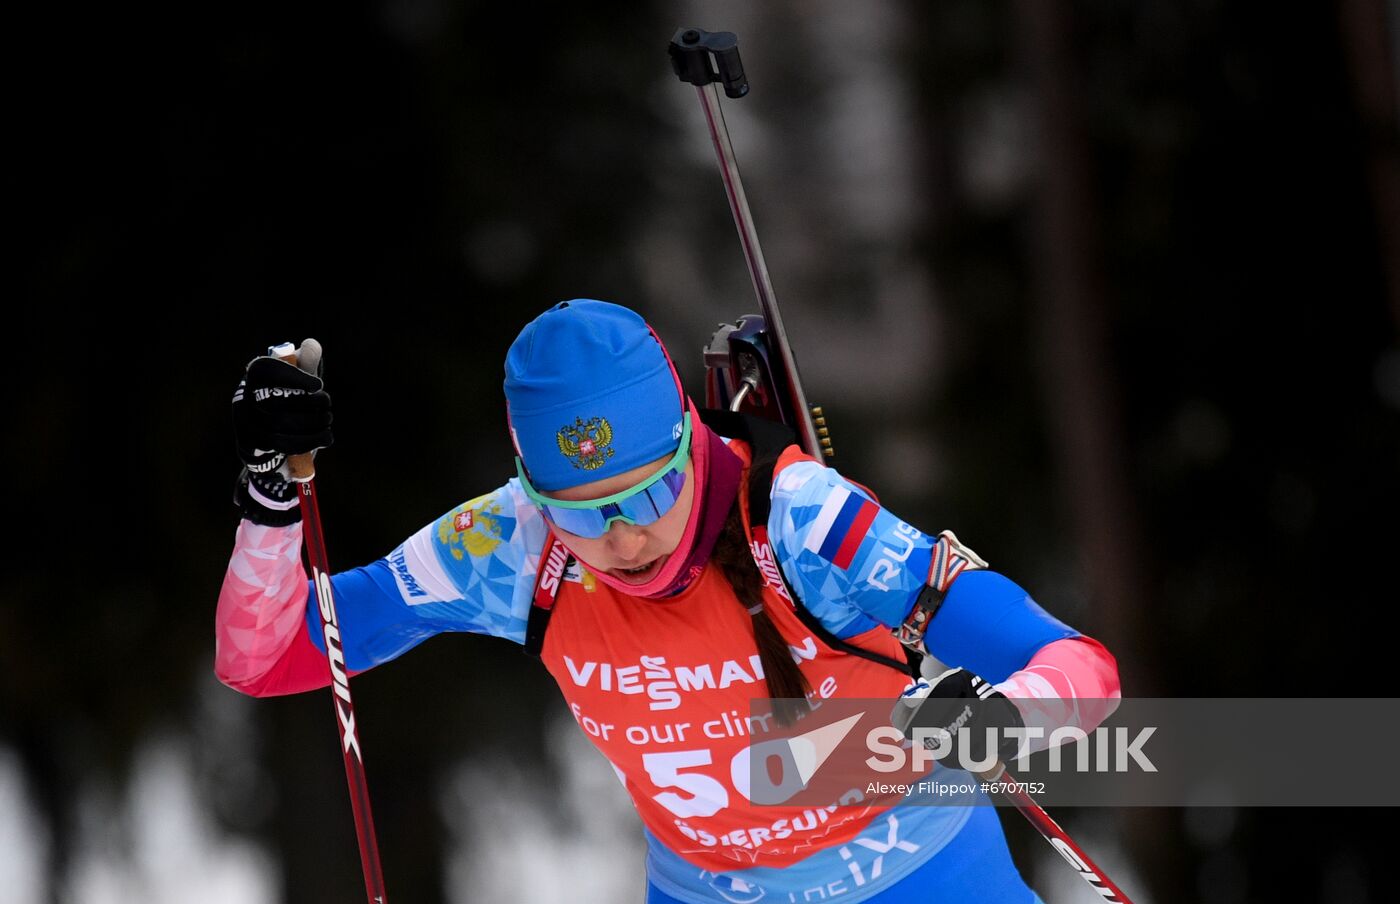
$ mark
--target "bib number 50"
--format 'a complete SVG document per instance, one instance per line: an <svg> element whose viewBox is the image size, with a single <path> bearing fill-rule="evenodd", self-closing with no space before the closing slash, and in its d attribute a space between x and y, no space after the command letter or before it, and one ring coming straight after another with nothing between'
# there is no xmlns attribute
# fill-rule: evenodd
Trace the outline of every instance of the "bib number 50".
<svg viewBox="0 0 1400 904"><path fill-rule="evenodd" d="M706 774L694 772L682 774L681 770L710 765L713 760L709 749L643 754L642 762L652 783L658 788L677 788L691 796L685 797L672 791L663 791L652 798L681 818L712 816L730 803L729 791L721 782ZM750 747L741 748L731 760L729 771L733 786L744 799L754 800L750 784L750 765L756 750L761 761L766 761L764 749L774 750L783 766L784 783L764 790L763 803L781 804L804 786L796 763L792 761L786 741L776 740Z"/></svg>
<svg viewBox="0 0 1400 904"><path fill-rule="evenodd" d="M666 790L653 796L655 800L677 816L683 818L711 816L729 804L729 793L723 784L711 776L700 773L684 773L680 770L709 765L712 759L709 749L643 754L642 762L653 784L660 788L678 788L690 797Z"/></svg>

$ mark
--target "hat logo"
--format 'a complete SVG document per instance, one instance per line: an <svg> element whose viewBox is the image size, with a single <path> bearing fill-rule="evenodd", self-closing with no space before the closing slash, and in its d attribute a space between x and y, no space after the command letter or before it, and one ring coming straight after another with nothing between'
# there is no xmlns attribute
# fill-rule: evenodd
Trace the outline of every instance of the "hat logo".
<svg viewBox="0 0 1400 904"><path fill-rule="evenodd" d="M581 417L577 417L573 425L566 425L558 431L557 440L560 451L571 460L574 467L586 470L594 470L603 466L608 458L615 454L611 447L612 429L606 418L596 417L585 422Z"/></svg>

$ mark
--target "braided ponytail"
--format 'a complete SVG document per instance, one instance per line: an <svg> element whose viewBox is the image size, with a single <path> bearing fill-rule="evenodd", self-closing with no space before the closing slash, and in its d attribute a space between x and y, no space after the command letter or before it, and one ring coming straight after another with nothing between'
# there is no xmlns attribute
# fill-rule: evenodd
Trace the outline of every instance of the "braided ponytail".
<svg viewBox="0 0 1400 904"><path fill-rule="evenodd" d="M721 570L741 605L749 611L769 696L774 699L775 714L780 724L789 725L808 709L805 698L811 687L794 660L788 645L766 611L762 596L763 578L757 567L744 530L740 505L736 498L710 558Z"/></svg>

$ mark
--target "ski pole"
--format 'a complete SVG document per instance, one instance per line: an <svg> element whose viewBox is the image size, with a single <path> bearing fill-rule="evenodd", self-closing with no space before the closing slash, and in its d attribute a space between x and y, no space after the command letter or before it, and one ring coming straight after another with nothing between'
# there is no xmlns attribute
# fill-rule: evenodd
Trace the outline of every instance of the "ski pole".
<svg viewBox="0 0 1400 904"><path fill-rule="evenodd" d="M362 756L355 721L355 715L332 590L328 558L319 511L314 479L314 457L312 452L288 456L288 465L292 478L297 484L308 557L311 567L332 681L333 696L364 878L369 904L386 904L386 896ZM297 359L294 347L288 342L268 350L269 354L296 365Z"/></svg>
<svg viewBox="0 0 1400 904"><path fill-rule="evenodd" d="M1116 904L1132 904L1129 899L1030 795L1008 770L1002 765L998 780L1004 783L997 791L1017 808L1044 838L1089 885L1104 901Z"/></svg>
<svg viewBox="0 0 1400 904"><path fill-rule="evenodd" d="M728 98L739 98L747 95L749 88L739 56L736 36L729 32L710 33L696 28L680 28L672 39L669 49L674 71L681 80L694 85L714 147L726 193L756 294L783 368L789 376L787 383L795 423L789 425L797 432L803 450L814 456L830 455L830 442L824 426L819 430L802 388L793 351L788 340L741 180L732 145L720 106L717 82L722 81Z"/></svg>
<svg viewBox="0 0 1400 904"><path fill-rule="evenodd" d="M981 781L990 785L992 792L998 794L1014 806L1077 873L1090 885L1103 901L1113 904L1132 904L1131 900L1113 882L1034 799L1025 788L1007 768L1004 762L998 761L987 771L975 773ZM925 652L925 674L936 674L946 671L947 667L930 653Z"/></svg>

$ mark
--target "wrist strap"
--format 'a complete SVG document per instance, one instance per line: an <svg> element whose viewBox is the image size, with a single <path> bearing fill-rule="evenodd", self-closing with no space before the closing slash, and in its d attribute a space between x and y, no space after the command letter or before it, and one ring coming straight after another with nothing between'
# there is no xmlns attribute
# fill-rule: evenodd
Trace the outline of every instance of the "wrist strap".
<svg viewBox="0 0 1400 904"><path fill-rule="evenodd" d="M244 518L256 524L273 527L282 527L301 521L300 505L295 483L284 478L276 471L255 475L245 468L239 477L236 487L234 501L241 511Z"/></svg>
<svg viewBox="0 0 1400 904"><path fill-rule="evenodd" d="M985 569L989 564L961 542L950 529L941 532L933 548L930 571L925 585L920 591L909 614L895 632L895 636L902 644L921 652L925 651L925 636L932 620L943 603L948 590L959 575L966 570Z"/></svg>

